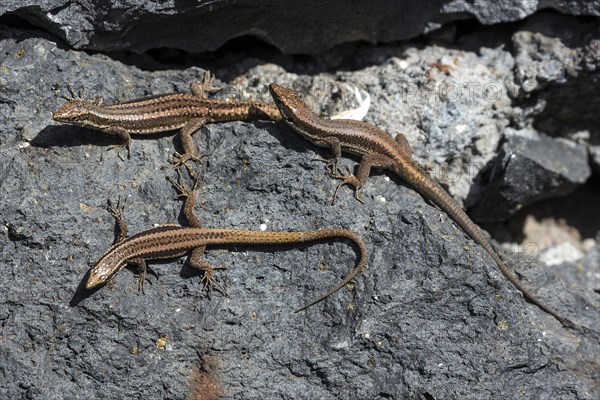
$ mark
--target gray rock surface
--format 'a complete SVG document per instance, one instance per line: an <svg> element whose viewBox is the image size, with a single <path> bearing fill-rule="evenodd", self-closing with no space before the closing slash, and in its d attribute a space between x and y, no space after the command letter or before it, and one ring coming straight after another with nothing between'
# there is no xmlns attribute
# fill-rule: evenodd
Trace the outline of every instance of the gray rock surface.
<svg viewBox="0 0 600 400"><path fill-rule="evenodd" d="M189 82L203 76L200 68L147 72L100 55L68 50L43 32L2 26L0 30L0 185L0 218L5 232L0 236L0 398L201 398L299 398L303 399L510 398L589 399L598 398L599 306L595 286L578 284L571 268L555 273L532 259L504 254L505 259L545 301L587 329L572 332L530 304L505 280L487 254L399 178L375 172L364 190L366 204L357 204L349 190L342 190L335 207L329 203L336 185L312 157L327 154L305 142L279 122L210 124L194 137L201 151L211 155L200 171L203 177L197 214L208 227L292 230L337 226L356 230L368 242L370 267L353 285L305 312L294 315L293 310L330 287L354 266L355 254L346 243L325 243L296 247L228 247L208 250L208 261L230 267L218 274L229 296L214 294L210 300L202 287L200 276L180 259L150 264L156 275L143 296L137 293L133 273L125 269L107 286L91 293L82 288L87 270L112 242L113 221L104 209L107 198L124 197L131 232L178 220L180 205L165 177L175 173L164 169L168 155L181 146L173 134L134 139L131 159L123 161L106 147L119 141L102 133L52 122L50 113L63 103L69 84L89 97L98 95L112 103L145 95L188 90ZM362 48L351 56L362 67L338 68L338 72L307 73L295 59L285 58L278 65L249 61L221 95L268 99L266 84L274 81L297 88L316 111L327 113L351 106L343 82L367 89L375 103L367 119L392 133L405 132L421 164L447 162L450 175L428 168L460 199L473 190L472 181L493 158L507 125L527 127L534 112L525 113L509 94L509 82L514 82L515 57L502 48L484 46L476 52L452 47L394 45ZM452 97L450 78L482 89ZM312 61L308 69L344 58L343 51ZM592 257L579 267L592 277L599 264Z"/></svg>
<svg viewBox="0 0 600 400"><path fill-rule="evenodd" d="M600 126L598 122L597 111L600 107L600 94L598 93L600 60L600 26L595 20L580 24L581 29L574 32L566 27L562 17L555 16L538 22L534 19L530 24L535 31L525 31L516 33L512 40L516 53L515 83L519 89L517 96L524 105L523 112L533 117L535 128L554 136L564 137L587 146L592 167L600 172Z"/></svg>
<svg viewBox="0 0 600 400"><path fill-rule="evenodd" d="M318 54L338 44L357 41L373 43L412 38L434 30L451 21L475 18L482 24L494 24L521 20L541 9L552 9L564 14L600 16L600 2L584 0L565 1L553 0L511 0L491 1L439 0L424 2L411 0L397 1L378 0L368 1L286 1L274 0L257 2L250 0L185 2L171 1L91 1L83 4L66 0L31 1L27 0L4 0L0 6L0 15L15 15L54 34L74 48L107 51L128 51L143 52L150 49L163 47L176 48L194 52L215 50L229 40L245 35L253 36L273 45L285 53Z"/></svg>
<svg viewBox="0 0 600 400"><path fill-rule="evenodd" d="M507 94L518 107L513 107L510 125L518 129L506 129L505 139L496 159L490 163L485 181L492 182L484 188L484 193L474 192L467 202L473 209L473 217L480 221L501 221L507 219L523 206L545 198L563 195L573 190L590 176L590 166L598 171L600 136L597 112L600 107L599 81L600 55L600 25L595 22L582 23L577 31L568 28L565 17L548 15L542 18L533 18L526 24L527 29L513 33L512 43L516 51L513 82L506 82Z"/></svg>
<svg viewBox="0 0 600 400"><path fill-rule="evenodd" d="M491 175L486 179L494 183L487 187L485 194L472 211L472 216L475 220L485 222L502 221L514 214L524 206L547 198L563 196L571 192L587 181L591 174L591 169L588 163L587 151L585 146L564 140L554 140L546 135L528 130L520 130L506 129L505 134L505 140L493 165L489 170Z"/></svg>
<svg viewBox="0 0 600 400"><path fill-rule="evenodd" d="M586 286L593 291L597 293L600 292L600 272L597 267L598 261L600 258L600 233L596 237L596 246L584 256L574 262L562 264L553 265L554 273L561 274L565 282L570 285L584 287Z"/></svg>

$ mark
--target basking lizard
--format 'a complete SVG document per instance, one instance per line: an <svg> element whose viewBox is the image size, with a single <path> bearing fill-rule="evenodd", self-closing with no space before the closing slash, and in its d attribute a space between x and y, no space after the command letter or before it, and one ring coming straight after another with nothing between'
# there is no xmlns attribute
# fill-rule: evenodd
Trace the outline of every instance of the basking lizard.
<svg viewBox="0 0 600 400"><path fill-rule="evenodd" d="M89 272L86 288L91 289L106 283L127 264L133 264L139 268L139 286L142 291L147 274L146 259L163 259L180 257L191 252L189 260L191 266L204 272L203 280L209 290L215 279L213 273L216 268L202 258L207 245L240 244L256 245L261 244L287 244L313 242L331 238L341 238L353 241L360 253L360 258L355 268L340 283L323 295L315 299L297 311L301 311L323 300L344 286L357 275L367 268L367 248L362 238L352 231L343 229L323 229L311 231L288 232L266 231L268 232L215 228L204 228L194 212L195 196L193 191L176 182L171 181L182 197L186 198L183 209L184 214L190 226L186 227L178 225L165 225L147 229L128 237L128 231L123 215L123 208L109 204L109 211L115 218L120 231L114 245L103 254Z"/></svg>
<svg viewBox="0 0 600 400"><path fill-rule="evenodd" d="M451 217L463 230L491 256L504 276L529 300L567 326L573 327L574 324L543 303L515 277L474 223L442 187L436 182L412 159L410 146L404 135L398 134L395 140L386 132L368 123L348 120L329 120L318 117L304 102L299 96L289 89L273 83L269 87L271 93L284 121L296 132L316 145L322 147L331 148L334 157L327 160L331 175L341 180L334 194L334 200L340 187L344 185L353 185L355 189L355 198L362 202L362 198L359 193L361 187L367 182L372 167L391 170L408 182L420 193L431 200ZM337 166L342 150L362 157L356 174L339 175Z"/></svg>
<svg viewBox="0 0 600 400"><path fill-rule="evenodd" d="M179 93L151 96L112 105L105 105L100 97L89 100L81 99L74 99L67 102L52 115L55 121L88 127L118 136L125 142L120 147L126 147L130 156L131 135L146 135L175 130L179 130L184 152L175 164L179 165L191 160L199 160L199 155L191 136L208 123L242 120L246 121L258 119L280 119L280 115L276 107L272 104L259 101L232 101L212 99L207 99L207 94L220 90L212 86L212 76L206 72L203 82L195 82L191 84L191 94Z"/></svg>

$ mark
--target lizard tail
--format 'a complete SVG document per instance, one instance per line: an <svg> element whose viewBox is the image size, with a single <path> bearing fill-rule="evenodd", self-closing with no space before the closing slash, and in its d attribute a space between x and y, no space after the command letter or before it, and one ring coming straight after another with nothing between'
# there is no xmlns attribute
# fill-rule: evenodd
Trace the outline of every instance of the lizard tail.
<svg viewBox="0 0 600 400"><path fill-rule="evenodd" d="M556 318L564 325L575 329L575 324L563 317L557 312L545 304L540 300L519 280L502 260L498 254L481 232L479 228L458 205L446 191L436 182L428 178L421 178L419 179L411 179L410 182L420 193L430 199L439 207L450 216L452 220L491 256L504 276L524 295L524 297L544 311ZM405 175L412 176L427 176L416 163L410 163L413 165L404 165L405 170L400 170L396 172L404 178Z"/></svg>
<svg viewBox="0 0 600 400"><path fill-rule="evenodd" d="M355 243L359 250L360 256L359 262L353 270L339 283L333 288L321 296L314 299L304 306L296 310L296 313L304 310L322 301L343 287L359 274L368 268L368 253L366 245L361 237L352 231L341 229L321 229L323 230L305 232L306 237L306 241L320 240L321 239L335 237L343 237Z"/></svg>

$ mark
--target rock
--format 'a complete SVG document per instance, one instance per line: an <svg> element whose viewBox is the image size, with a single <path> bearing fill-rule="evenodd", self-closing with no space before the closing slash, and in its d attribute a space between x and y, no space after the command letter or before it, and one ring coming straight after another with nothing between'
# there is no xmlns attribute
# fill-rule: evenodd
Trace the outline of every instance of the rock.
<svg viewBox="0 0 600 400"><path fill-rule="evenodd" d="M169 155L182 148L174 133L133 139L131 159L122 160L106 147L120 142L114 137L88 129L53 123L50 114L64 102L68 84L88 97L99 96L112 103L146 95L188 90L189 83L204 74L200 68L145 71L102 55L68 50L54 38L38 30L2 26L0 33L0 216L4 234L0 235L0 371L0 398L186 398L192 393L230 398L485 398L496 392L505 397L592 399L598 397L596 378L599 331L597 294L588 286L566 285L541 263L503 253L507 262L543 300L588 329L571 332L527 301L504 279L488 255L438 210L391 173L375 172L364 189L366 203L360 205L344 187L335 206L329 204L337 182L326 176L323 165L311 159L328 154L303 140L281 123L266 122L210 124L193 138L209 161L199 166L202 178L197 213L206 226L256 229L295 230L334 226L356 230L368 242L370 267L352 285L302 314L293 311L340 280L355 263L354 249L342 242L283 247L228 246L208 249L207 261L230 268L217 273L229 296L205 294L200 276L181 259L150 263L154 273L144 295L137 293L133 271L122 270L110 284L92 293L82 288L89 268L113 241L113 221L104 209L107 198L124 198L131 233L157 224L177 222L181 207L165 177L176 173L163 168ZM414 47L399 44L359 49L333 73L323 66L345 59L344 49L304 63L283 56L277 66L246 59L230 69L243 69L218 96L269 99L265 86L272 81L296 87L313 108L323 114L348 107L343 82L367 88L374 104L367 119L393 133L406 132L419 162L447 162L451 171L459 171L472 160L491 160L506 125L526 123L504 90L496 101L486 101L486 91L448 101L448 92L438 90L452 78L480 84L512 81L514 58L504 48L484 48L477 52L433 46ZM461 176L445 183L460 200L475 175ZM218 77L228 72L226 67L214 71ZM351 157L344 157L343 164L353 166Z"/></svg>
<svg viewBox="0 0 600 400"><path fill-rule="evenodd" d="M523 107L526 117L522 120L533 119L535 129L554 137L563 137L587 146L592 167L600 172L600 130L597 120L597 111L600 107L600 94L597 89L599 84L600 56L600 25L595 21L582 21L578 30L570 30L564 16L555 15L542 18L534 17L528 23L525 29L514 34L512 40L516 52L515 65L515 82L518 89L517 93L509 91Z"/></svg>
<svg viewBox="0 0 600 400"><path fill-rule="evenodd" d="M569 286L574 286L585 287L589 289L588 293L596 293L600 292L600 270L598 266L600 258L600 232L595 239L595 244L591 250L581 258L565 260L561 263L551 265L553 273L557 275ZM576 253L577 249L574 250L572 254Z"/></svg>
<svg viewBox="0 0 600 400"><path fill-rule="evenodd" d="M539 259L547 265L549 266L559 264L566 262L574 262L584 257L584 254L571 243L567 242L561 244L545 250L539 255Z"/></svg>
<svg viewBox="0 0 600 400"><path fill-rule="evenodd" d="M150 1L127 1L115 0L104 3L102 7L85 6L68 0L22 1L4 1L0 7L0 15L17 16L31 24L51 32L74 48L101 51L134 51L140 53L155 48L168 47L193 52L216 50L229 40L243 36L253 36L273 45L285 53L318 54L338 44L359 41L371 43L386 42L412 38L439 28L445 23L474 17L484 25L522 20L541 9L552 9L564 14L600 16L600 3L596 1L577 0L568 2L553 0L538 2L527 0L478 1L474 2L448 0L431 3L408 0L392 2L381 0L366 2L354 2L350 5L343 1L311 3L272 0L259 2L248 0L201 2L197 3Z"/></svg>
<svg viewBox="0 0 600 400"><path fill-rule="evenodd" d="M502 221L513 215L524 206L545 199L565 195L571 192L586 181L591 174L591 170L587 161L587 152L585 146L554 139L534 131L508 129L505 133L506 142L502 146L499 154L492 167L488 169L492 174L486 179L492 182L487 188L481 200L471 212L471 216L477 221L483 222Z"/></svg>

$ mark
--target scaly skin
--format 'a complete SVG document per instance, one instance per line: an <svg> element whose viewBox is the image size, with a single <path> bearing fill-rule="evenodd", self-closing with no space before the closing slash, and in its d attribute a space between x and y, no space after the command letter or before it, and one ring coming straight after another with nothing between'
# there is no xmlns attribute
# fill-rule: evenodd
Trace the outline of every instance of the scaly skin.
<svg viewBox="0 0 600 400"><path fill-rule="evenodd" d="M123 144L130 153L131 135L146 135L175 130L179 130L184 152L176 164L181 164L191 159L195 160L199 159L199 154L193 142L192 135L208 123L235 121L246 121L260 119L280 120L280 115L275 105L259 101L232 101L208 99L206 94L220 89L211 86L212 76L207 73L203 82L194 82L191 86L192 94L178 93L152 96L112 105L105 105L100 97L91 100L79 99L70 100L52 115L55 121L87 127L118 136L123 140Z"/></svg>

